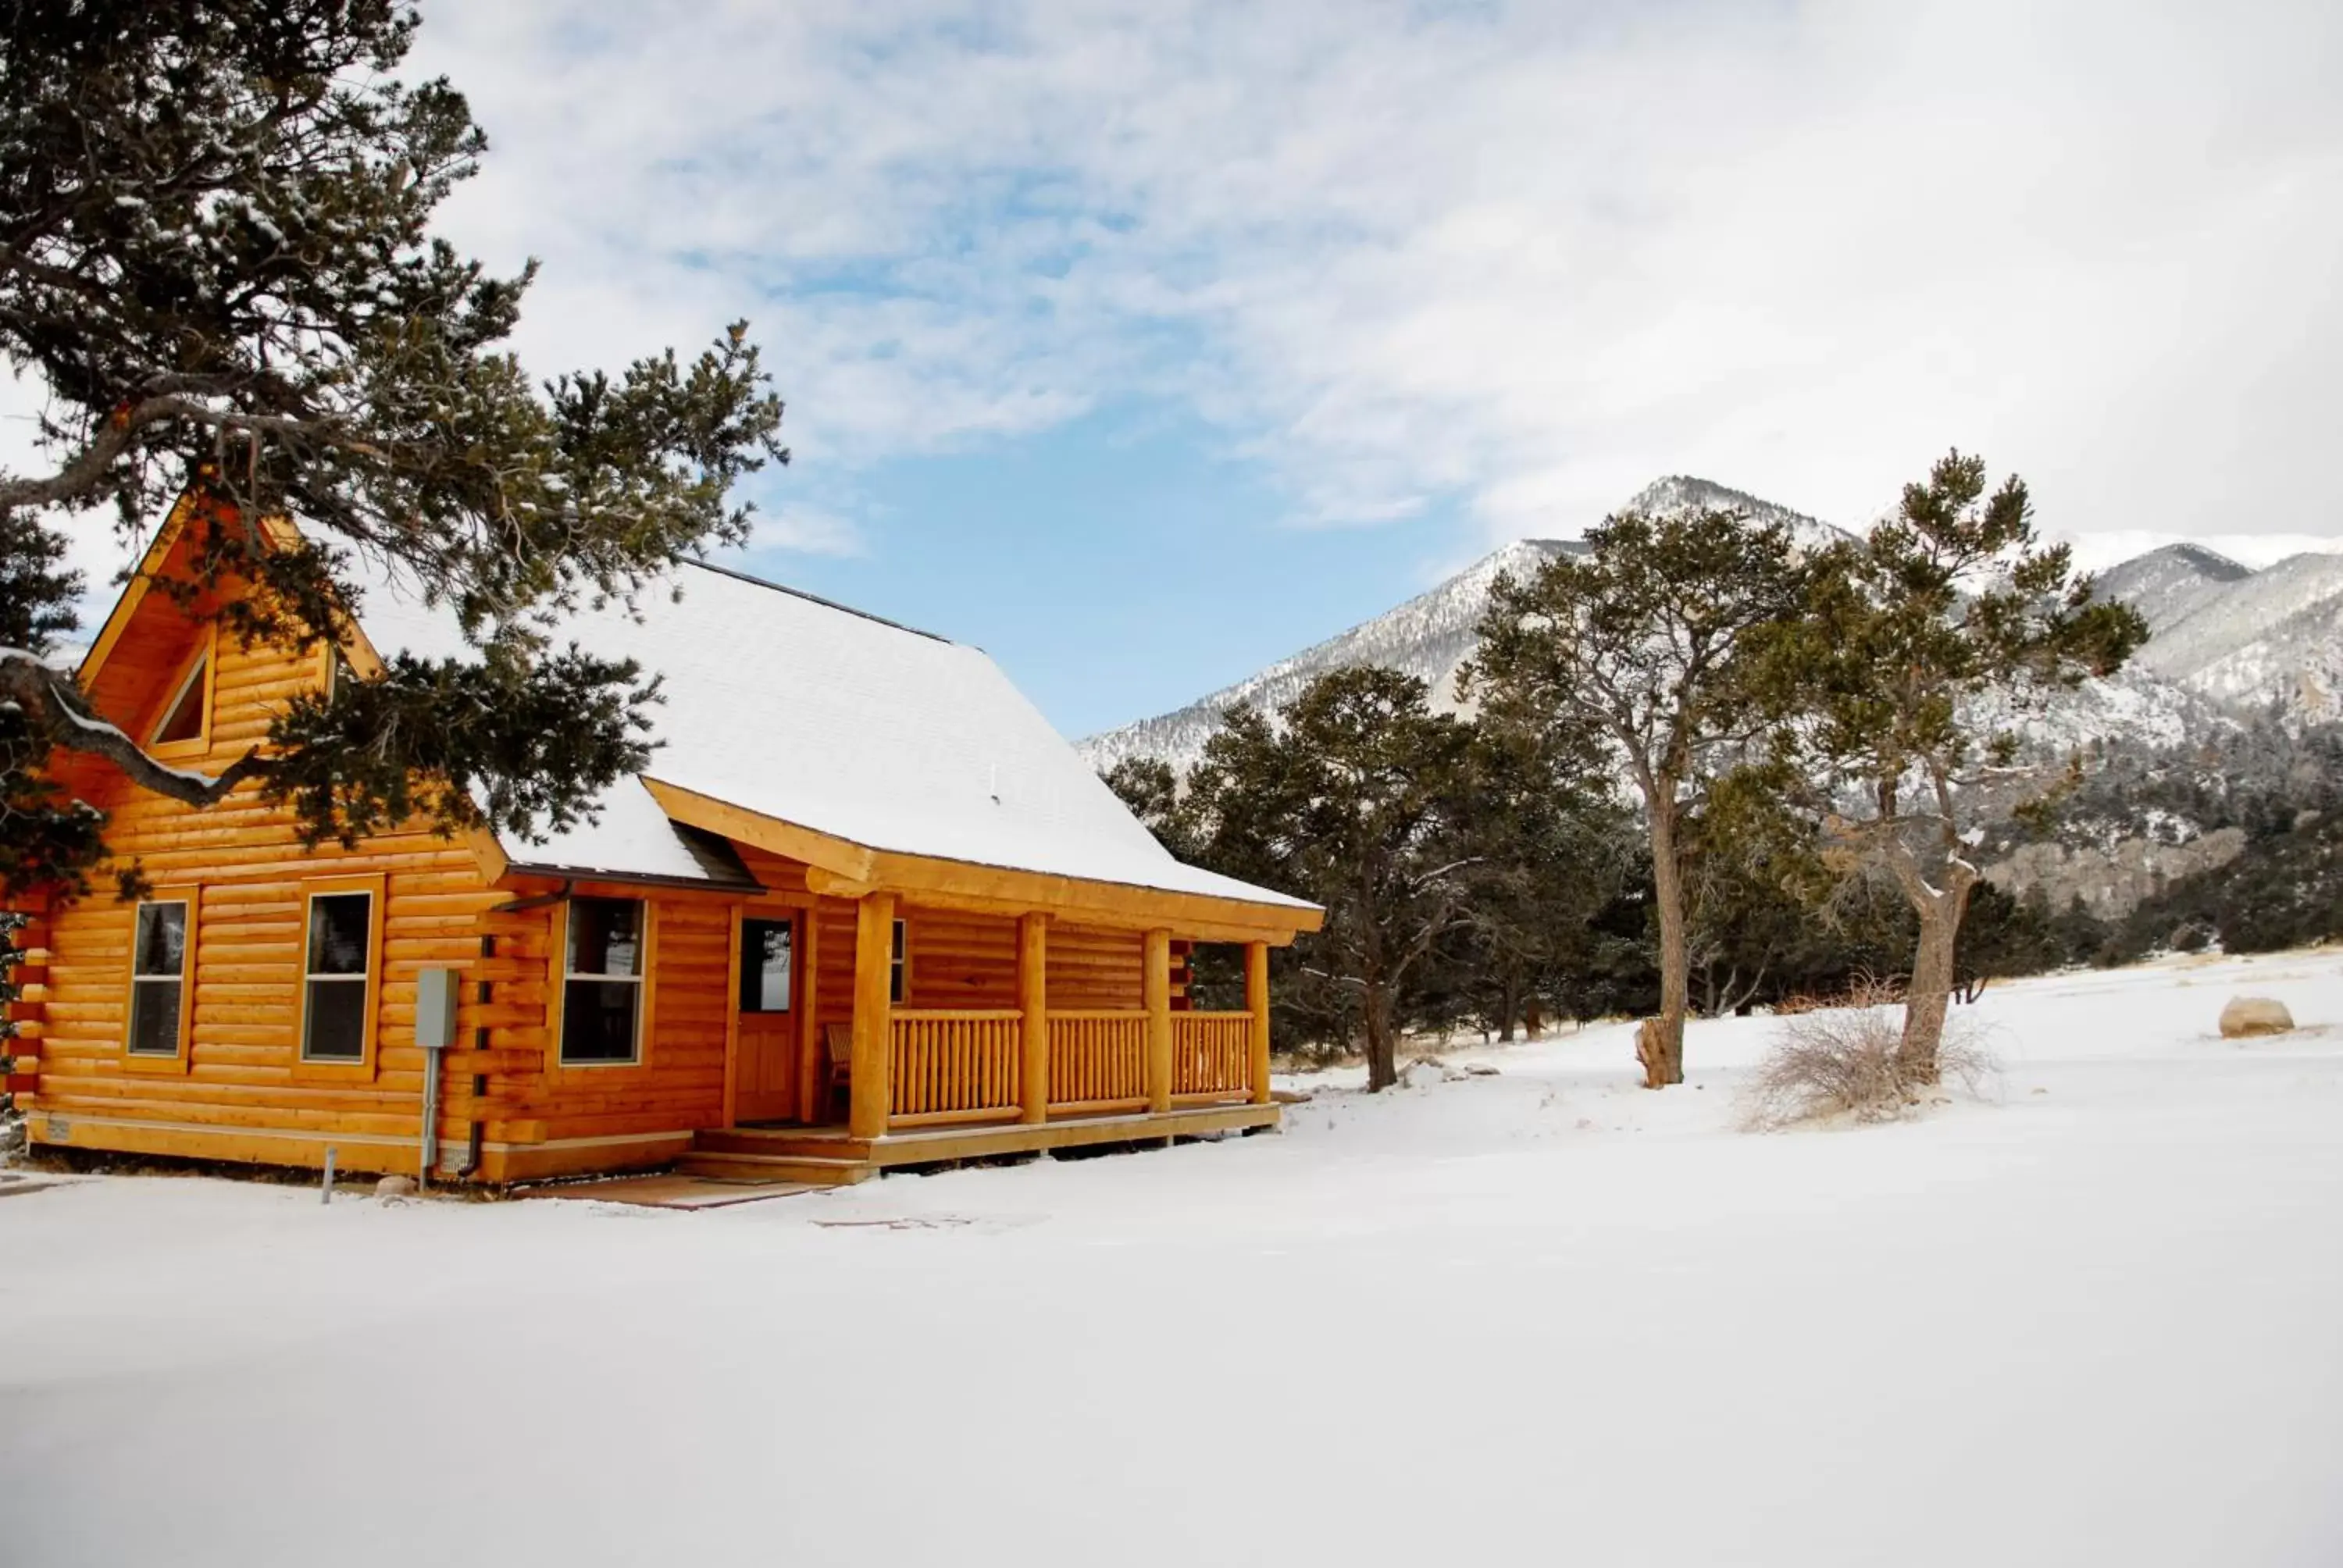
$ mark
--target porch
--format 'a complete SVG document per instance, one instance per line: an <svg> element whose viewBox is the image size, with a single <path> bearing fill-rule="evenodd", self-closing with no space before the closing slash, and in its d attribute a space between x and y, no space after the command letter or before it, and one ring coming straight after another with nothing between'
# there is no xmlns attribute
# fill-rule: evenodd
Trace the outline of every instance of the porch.
<svg viewBox="0 0 2343 1568"><path fill-rule="evenodd" d="M1003 1123L921 1127L868 1140L855 1138L843 1127L746 1127L702 1131L676 1168L684 1173L717 1179L780 1180L824 1184L850 1184L893 1169L1082 1147L1167 1144L1174 1140L1276 1127L1280 1106L1241 1102L1180 1106L1168 1111L1066 1116L1040 1124Z"/></svg>
<svg viewBox="0 0 2343 1568"><path fill-rule="evenodd" d="M906 1006L904 919L929 907L904 908L894 894L873 890L854 901L850 1019L819 1016L819 988L808 987L792 1029L799 1086L789 1118L761 1119L754 1098L729 1092L726 1125L701 1130L679 1168L696 1175L849 1182L890 1168L1116 1142L1140 1144L1276 1126L1280 1112L1270 1092L1268 941L1245 941L1243 1010L1196 1010L1174 984L1173 930L1160 927L1132 933L1137 1007L1051 1006L1051 913L1029 910L1008 920L1014 945L1013 1006ZM738 1075L742 1035L737 1020L732 1055Z"/></svg>

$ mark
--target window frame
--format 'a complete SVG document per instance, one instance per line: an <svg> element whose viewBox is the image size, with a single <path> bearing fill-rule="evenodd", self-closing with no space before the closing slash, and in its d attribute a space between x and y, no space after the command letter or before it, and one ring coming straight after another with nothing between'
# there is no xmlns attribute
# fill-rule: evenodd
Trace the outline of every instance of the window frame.
<svg viewBox="0 0 2343 1568"><path fill-rule="evenodd" d="M191 1070L197 944L200 923L200 887L195 883L154 887L132 905L125 960L124 1007L119 1054L125 1071L183 1076ZM136 970L140 913L147 905L181 904L186 911L184 920L178 1023L174 1051L169 1055L133 1050L138 990L141 978ZM148 975L149 981L166 978Z"/></svg>
<svg viewBox="0 0 2343 1568"><path fill-rule="evenodd" d="M644 1070L650 1066L652 1052L651 1012L655 990L655 960L659 905L649 897L634 894L578 892L565 899L558 905L548 960L552 980L547 1012L551 1036L548 1076L557 1082L569 1075ZM588 900L637 903L641 910L639 974L631 979L638 988L633 1057L620 1060L571 1060L566 1054L567 997L570 980L608 980L629 978L594 974L573 976L568 968L571 922L576 903Z"/></svg>
<svg viewBox="0 0 2343 1568"><path fill-rule="evenodd" d="M803 980L799 967L800 952L799 917L793 911L785 915L744 912L739 919L739 971L733 989L734 1010L742 1017L785 1018L795 1012ZM749 938L750 926L779 926L789 932L789 987L787 1003L779 1010L742 1005L751 975L760 972L754 962Z"/></svg>
<svg viewBox="0 0 2343 1568"><path fill-rule="evenodd" d="M217 628L216 624L206 626L195 651L176 667L172 679L166 689L167 696L144 729L145 750L156 759L185 759L207 755L210 749L216 674ZM192 686L200 679L198 731L194 737L165 742L155 739L188 695Z"/></svg>
<svg viewBox="0 0 2343 1568"><path fill-rule="evenodd" d="M295 994L291 1051L295 1081L370 1081L376 1077L384 990L383 948L387 914L387 877L378 875L307 879L297 884L300 896L297 932L294 940ZM311 1058L307 1053L311 979L309 943L313 904L317 898L366 892L370 897L360 1057L356 1060Z"/></svg>
<svg viewBox="0 0 2343 1568"><path fill-rule="evenodd" d="M907 918L898 917L891 920L890 971L890 1007L908 1007L912 984L912 965Z"/></svg>

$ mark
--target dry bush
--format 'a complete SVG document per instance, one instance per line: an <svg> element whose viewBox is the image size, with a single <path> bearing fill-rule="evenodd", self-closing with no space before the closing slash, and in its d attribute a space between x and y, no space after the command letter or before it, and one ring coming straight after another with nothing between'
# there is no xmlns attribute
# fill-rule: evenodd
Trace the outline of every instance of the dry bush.
<svg viewBox="0 0 2343 1568"><path fill-rule="evenodd" d="M1932 1082L1914 1079L1899 1061L1902 1016L1889 1005L1858 1009L1840 1008L1801 1014L1782 1028L1778 1042L1759 1064L1750 1088L1745 1124L1754 1131L1775 1130L1802 1122L1844 1117L1864 1123L1899 1119L1924 1103L1946 1082L1957 1083L1973 1094L1999 1064L1976 1040L1976 1030L1960 1021L1949 1022L1937 1051L1937 1079Z"/></svg>

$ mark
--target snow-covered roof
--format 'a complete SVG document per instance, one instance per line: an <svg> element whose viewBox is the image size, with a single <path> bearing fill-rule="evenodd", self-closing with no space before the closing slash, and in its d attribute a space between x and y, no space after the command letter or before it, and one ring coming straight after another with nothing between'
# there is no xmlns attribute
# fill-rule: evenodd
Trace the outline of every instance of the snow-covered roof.
<svg viewBox="0 0 2343 1568"><path fill-rule="evenodd" d="M663 678L649 777L749 811L872 849L1265 905L1309 910L1307 902L1182 863L1162 848L984 652L722 568L696 562L644 588L631 615L622 605L578 611L555 634L601 658L630 658ZM671 822L639 779L628 779L604 794L597 820L537 843L507 841L515 866L687 880L719 879L706 853ZM364 594L357 618L378 654L466 657L453 616L357 561L352 564Z"/></svg>

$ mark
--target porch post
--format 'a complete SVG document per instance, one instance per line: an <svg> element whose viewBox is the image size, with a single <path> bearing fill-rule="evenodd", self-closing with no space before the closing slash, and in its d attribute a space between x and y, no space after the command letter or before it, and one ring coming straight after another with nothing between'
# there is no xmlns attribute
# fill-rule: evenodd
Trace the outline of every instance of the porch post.
<svg viewBox="0 0 2343 1568"><path fill-rule="evenodd" d="M1171 1103L1173 1053L1170 1006L1170 932L1166 930L1151 930L1144 934L1142 952L1142 993L1146 1017L1145 1084L1151 1113L1167 1112Z"/></svg>
<svg viewBox="0 0 2343 1568"><path fill-rule="evenodd" d="M820 910L818 904L806 907L798 916L793 962L791 1005L796 1009L799 1122L811 1125L827 1122L831 1112L831 1083L824 1069L823 1040L818 998Z"/></svg>
<svg viewBox="0 0 2343 1568"><path fill-rule="evenodd" d="M1249 1043L1251 1101L1259 1105L1271 1102L1271 1057L1269 953L1267 942L1252 941L1245 945L1245 1000L1249 1015Z"/></svg>
<svg viewBox="0 0 2343 1568"><path fill-rule="evenodd" d="M1030 911L1019 919L1018 997L1021 1012L1021 1122L1040 1123L1046 1121L1050 1097L1047 990L1047 949L1048 914Z"/></svg>
<svg viewBox="0 0 2343 1568"><path fill-rule="evenodd" d="M887 891L865 895L858 904L853 1004L849 1134L854 1139L876 1139L886 1134L890 1115L890 991L895 897Z"/></svg>

